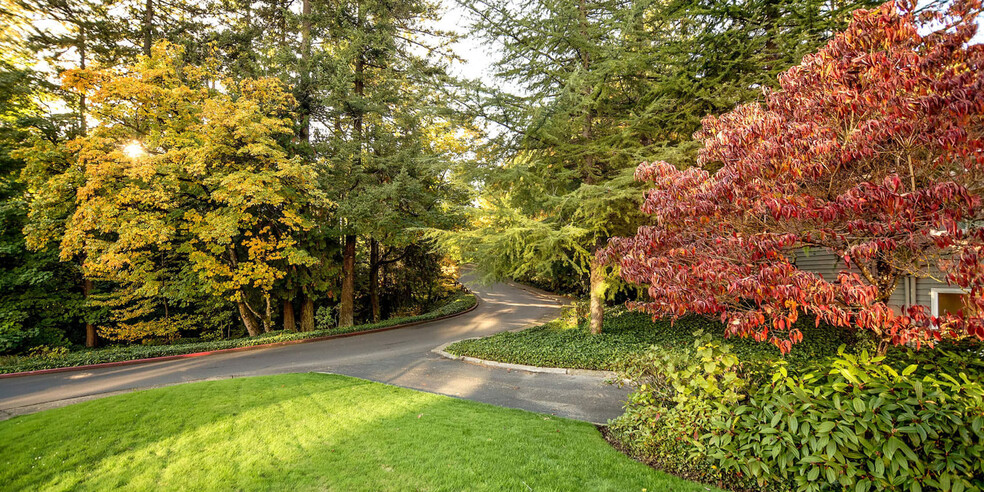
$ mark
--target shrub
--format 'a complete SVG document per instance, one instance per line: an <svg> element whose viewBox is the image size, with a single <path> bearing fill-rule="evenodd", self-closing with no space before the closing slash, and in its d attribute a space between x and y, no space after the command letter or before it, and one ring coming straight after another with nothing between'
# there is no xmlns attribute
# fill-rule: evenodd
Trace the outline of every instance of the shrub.
<svg viewBox="0 0 984 492"><path fill-rule="evenodd" d="M636 388L627 401L625 414L611 422L609 428L610 435L632 455L660 469L689 479L741 488L747 485L740 476L717 469L711 459L700 449L699 438L710 430L710 422L722 409L734 406L744 397L745 380L740 377L740 362L729 345L715 343L710 335L697 331L691 350L669 350L654 346L642 353L628 357L621 362L618 372L620 378L631 382Z"/></svg>
<svg viewBox="0 0 984 492"><path fill-rule="evenodd" d="M919 366L913 364L898 372L881 357L870 357L866 351L854 356L842 350L826 371L790 379L781 368L770 383L756 390L747 403L714 420L712 431L701 437L707 453L721 468L752 476L762 485L774 481L792 482L796 489L809 491L833 488L855 490L979 490L984 480L984 389L978 380L971 380L963 373L949 373L939 366L934 374L918 377Z"/></svg>
<svg viewBox="0 0 984 492"><path fill-rule="evenodd" d="M637 386L627 401L625 414L610 422L609 435L630 454L668 472L733 489L776 490L980 490L984 480L984 392L980 379L984 365L980 359L981 343L946 342L947 351L892 351L889 357L871 357L865 349L852 355L843 347L814 371L792 375L787 361L761 362L750 367L731 347L700 333L691 351L653 347L622 362L619 375Z"/></svg>
<svg viewBox="0 0 984 492"><path fill-rule="evenodd" d="M46 345L42 345L31 348L28 354L31 357L43 359L54 360L64 358L69 352L68 348L62 346L50 347Z"/></svg>
<svg viewBox="0 0 984 492"><path fill-rule="evenodd" d="M316 327L319 330L327 330L335 327L336 323L335 321L334 310L331 306L322 306L317 309L315 317Z"/></svg>

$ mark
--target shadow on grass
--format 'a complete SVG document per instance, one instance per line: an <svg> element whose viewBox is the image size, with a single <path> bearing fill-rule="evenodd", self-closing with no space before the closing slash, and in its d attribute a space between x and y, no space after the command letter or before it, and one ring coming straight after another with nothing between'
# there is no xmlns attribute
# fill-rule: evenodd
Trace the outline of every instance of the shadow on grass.
<svg viewBox="0 0 984 492"><path fill-rule="evenodd" d="M591 424L439 396L341 376L314 374L293 374L190 384L112 397L0 422L0 488L7 490L32 489L127 489L256 490L273 489L366 490L463 490L705 490L702 486L662 474L629 459L608 446Z"/></svg>

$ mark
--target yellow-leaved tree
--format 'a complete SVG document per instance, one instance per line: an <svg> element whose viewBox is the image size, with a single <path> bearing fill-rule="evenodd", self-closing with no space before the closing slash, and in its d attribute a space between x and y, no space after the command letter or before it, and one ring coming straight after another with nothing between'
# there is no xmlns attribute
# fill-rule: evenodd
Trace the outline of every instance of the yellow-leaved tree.
<svg viewBox="0 0 984 492"><path fill-rule="evenodd" d="M284 147L292 133L290 115L295 102L277 79L213 80L211 67L186 64L180 47L162 42L128 71L75 70L67 73L63 81L68 89L90 93L91 115L96 124L89 133L68 144L84 177L78 189L76 209L67 222L61 246L62 259L82 258L85 274L121 286L102 301L113 308L113 322L99 331L108 338L130 340L148 336L169 336L182 322L168 317L168 306L211 295L234 303L250 336L272 329L271 294L276 282L293 266L313 264L316 260L297 244L297 236L311 226L301 212L308 206L328 206L316 185L316 174L311 164L288 154ZM163 319L151 315L164 311Z"/></svg>

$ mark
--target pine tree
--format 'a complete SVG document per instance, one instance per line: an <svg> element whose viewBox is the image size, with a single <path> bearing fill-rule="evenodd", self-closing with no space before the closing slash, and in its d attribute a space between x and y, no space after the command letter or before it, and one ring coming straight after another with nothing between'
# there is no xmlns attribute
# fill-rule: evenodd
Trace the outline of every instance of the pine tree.
<svg viewBox="0 0 984 492"><path fill-rule="evenodd" d="M438 182L449 165L428 149L421 135L428 121L440 121L436 114L447 104L435 99L435 88L448 81L440 62L450 38L449 34L431 30L427 24L437 16L437 7L427 2L415 0L395 2L368 0L335 3L323 14L334 50L318 57L326 84L319 88L316 105L320 110L312 118L319 131L314 144L318 154L325 157L325 182L330 188L329 195L337 197L339 205L335 214L341 236L342 272L339 312L339 326L350 326L355 320L356 258L359 235L366 236L370 255L370 303L373 317L378 317L378 269L384 260L376 256L379 241L393 238L393 232L408 222L420 223L423 216L412 211L419 203L408 205L411 195L396 196L393 191L401 186L422 190L427 189L427 181ZM419 196L425 206L436 199L433 190L440 189L441 185Z"/></svg>
<svg viewBox="0 0 984 492"><path fill-rule="evenodd" d="M456 234L433 234L439 244L476 263L492 277L524 276L550 277L565 269L587 276L590 301L590 329L594 334L602 329L604 304L610 277L596 255L611 236L633 232L640 220L638 209L642 193L630 176L638 163L659 156L694 153L691 137L704 113L726 110L737 101L753 100L776 76L830 33L850 4L831 9L822 1L783 2L760 0L735 3L722 1L579 0L571 3L543 1L520 5L504 1L467 4L477 19L476 31L504 47L497 74L520 88L520 96L492 92L482 103L497 106L481 113L504 129L505 137L476 178L482 182L485 204L474 212L474 229Z"/></svg>

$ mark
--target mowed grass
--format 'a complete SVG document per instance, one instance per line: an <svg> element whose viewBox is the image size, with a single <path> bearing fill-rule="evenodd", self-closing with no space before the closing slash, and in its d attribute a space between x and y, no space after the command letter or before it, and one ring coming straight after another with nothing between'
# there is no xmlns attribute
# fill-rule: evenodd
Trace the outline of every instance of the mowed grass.
<svg viewBox="0 0 984 492"><path fill-rule="evenodd" d="M708 490L705 486L660 473L615 451L591 424L415 391L343 376L316 374L291 374L187 384L100 399L0 422L0 488L7 490L105 490L118 488L136 490L566 490L671 491Z"/></svg>

